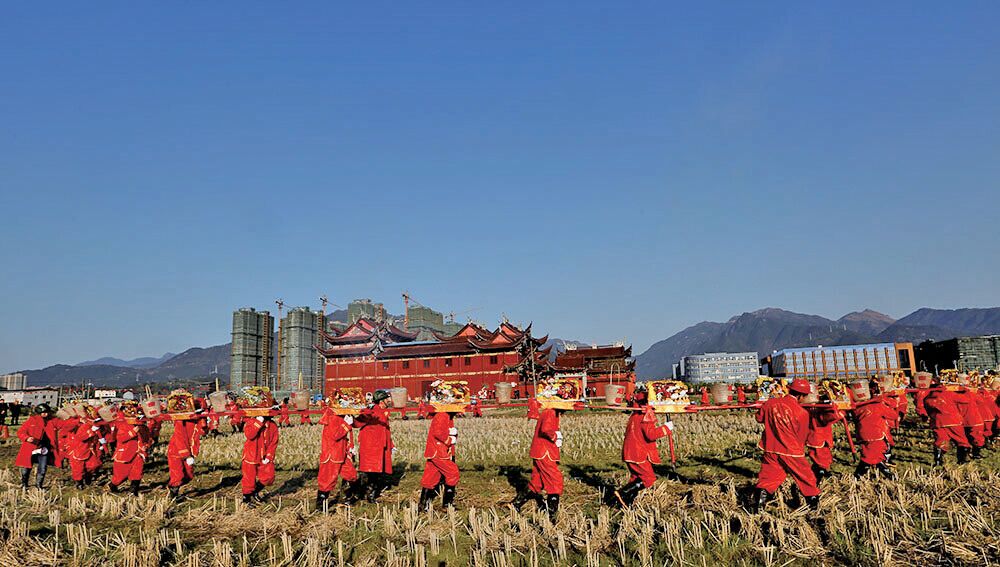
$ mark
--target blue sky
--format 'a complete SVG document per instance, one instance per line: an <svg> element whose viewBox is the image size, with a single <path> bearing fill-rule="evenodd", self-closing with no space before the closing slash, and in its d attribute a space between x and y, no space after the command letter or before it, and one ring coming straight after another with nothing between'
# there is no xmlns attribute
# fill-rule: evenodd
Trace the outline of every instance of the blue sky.
<svg viewBox="0 0 1000 567"><path fill-rule="evenodd" d="M225 3L10 5L0 18L0 203L4 235L0 242L0 372L104 356L135 357L227 342L232 309L246 305L273 309L273 299L316 306L322 292L339 304L370 296L401 312L401 290L442 311L480 307L472 316L493 323L503 314L558 337L604 342L627 338L639 351L689 325L771 305L833 317L867 306L900 317L919 307L998 306L1000 218L1000 7L997 3L707 4L692 7L605 3L435 3L431 6Z"/></svg>

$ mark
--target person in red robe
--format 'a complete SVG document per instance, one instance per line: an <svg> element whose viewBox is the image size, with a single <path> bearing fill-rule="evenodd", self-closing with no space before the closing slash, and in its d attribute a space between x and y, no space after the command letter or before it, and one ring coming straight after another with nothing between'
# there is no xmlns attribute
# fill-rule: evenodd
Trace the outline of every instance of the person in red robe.
<svg viewBox="0 0 1000 567"><path fill-rule="evenodd" d="M624 487L615 490L614 494L623 508L632 505L643 489L652 487L657 477L653 469L653 464L662 464L656 443L661 437L672 436L673 424L668 413L664 425L657 425L655 414L651 407L647 405L647 393L643 390L637 390L634 394L633 408L646 408L642 411L632 411L626 426L623 444L622 457L631 475L629 481Z"/></svg>
<svg viewBox="0 0 1000 567"><path fill-rule="evenodd" d="M21 467L21 484L22 488L28 489L30 474L33 467L37 465L36 480L36 486L40 491L43 487L48 463L58 464L61 460L59 450L58 420L54 419L52 410L46 403L36 405L32 414L18 430L17 435L22 442L14 462L15 467Z"/></svg>
<svg viewBox="0 0 1000 567"><path fill-rule="evenodd" d="M706 387L702 387L701 390L700 405L709 405L711 401L709 391Z"/></svg>
<svg viewBox="0 0 1000 567"><path fill-rule="evenodd" d="M425 398L421 398L418 402L417 413L417 418L421 420L427 418L430 414L430 406L426 402Z"/></svg>
<svg viewBox="0 0 1000 567"><path fill-rule="evenodd" d="M242 473L241 488L244 503L248 504L262 498L261 493L265 487L272 485L275 479L275 467L274 462L279 434L277 426L270 416L258 416L245 420L243 431L245 438L241 468Z"/></svg>
<svg viewBox="0 0 1000 567"><path fill-rule="evenodd" d="M760 511L781 485L787 475L791 475L808 505L814 509L818 508L820 491L806 455L806 443L809 432L809 414L801 405L801 399L810 394L809 382L796 378L789 386L789 394L770 398L759 408L756 418L764 427L759 447L764 451L757 485L756 510Z"/></svg>
<svg viewBox="0 0 1000 567"><path fill-rule="evenodd" d="M434 412L431 422L424 451L425 463L423 475L421 479L421 493L418 507L421 511L428 509L431 501L437 491L438 486L443 482L444 486L442 502L443 507L453 506L457 486L460 476L458 467L454 460L458 432L454 425L455 413L445 412Z"/></svg>
<svg viewBox="0 0 1000 567"><path fill-rule="evenodd" d="M861 458L855 473L855 477L860 478L870 470L874 468L889 478L895 477L888 463L889 455L891 451L891 426L898 418L898 414L895 408L895 402L880 394L877 382L873 380L869 385L875 395L872 399L856 404L854 410L854 415L857 431L857 435L861 449Z"/></svg>
<svg viewBox="0 0 1000 567"><path fill-rule="evenodd" d="M70 461L71 475L78 489L83 489L85 484L90 484L101 464L101 458L100 454L103 437L100 436L101 426L97 423L100 419L90 406L84 406L87 410L87 417L80 419L78 425L69 436L68 444L68 456Z"/></svg>
<svg viewBox="0 0 1000 567"><path fill-rule="evenodd" d="M745 391L742 385L737 385L736 390L737 404L745 404L747 400Z"/></svg>
<svg viewBox="0 0 1000 567"><path fill-rule="evenodd" d="M149 450L152 445L152 437L147 426L143 423L128 420L121 414L115 426L115 451L113 457L111 488L112 492L118 492L120 486L126 479L130 481L130 490L132 495L138 496L145 465Z"/></svg>
<svg viewBox="0 0 1000 567"><path fill-rule="evenodd" d="M287 426L291 426L288 401L289 403L289 398L284 398L279 408L279 415L277 423L279 427Z"/></svg>
<svg viewBox="0 0 1000 567"><path fill-rule="evenodd" d="M985 445L986 440L984 427L985 423L976 399L976 394L969 387L961 386L955 392L955 400L963 420L966 435L972 446L971 451L973 460L982 458L982 449Z"/></svg>
<svg viewBox="0 0 1000 567"><path fill-rule="evenodd" d="M824 393L825 397L820 399L822 406L809 408L809 430L806 442L809 457L812 462L812 469L818 485L829 476L833 461L833 455L832 450L834 446L833 425L844 418L844 414L830 402L829 397Z"/></svg>
<svg viewBox="0 0 1000 567"><path fill-rule="evenodd" d="M233 432L242 432L243 428L243 423L244 417L235 401L230 401L226 406L227 412L230 412L230 423L233 428Z"/></svg>
<svg viewBox="0 0 1000 567"><path fill-rule="evenodd" d="M483 417L482 409L481 409L478 398L472 398L470 401L471 409L473 417Z"/></svg>
<svg viewBox="0 0 1000 567"><path fill-rule="evenodd" d="M181 487L189 483L194 477L194 471L193 466L200 449L201 429L194 420L173 420L174 430L167 447L167 456L169 476L168 483L169 494L173 498L177 498Z"/></svg>
<svg viewBox="0 0 1000 567"><path fill-rule="evenodd" d="M518 496L514 503L515 507L520 508L529 500L542 501L542 492L546 494L544 501L551 521L555 522L562 493L564 489L564 479L558 466L560 459L560 451L563 441L560 429L560 417L563 411L551 408L543 408L539 414L529 453L532 463L532 472L526 493Z"/></svg>
<svg viewBox="0 0 1000 567"><path fill-rule="evenodd" d="M389 425L389 394L383 390L378 390L373 395L373 407L365 410L354 421L353 426L360 429L358 434L359 456L358 470L365 474L363 489L369 502L375 502L387 486L389 477L392 473L392 455L394 450Z"/></svg>
<svg viewBox="0 0 1000 567"><path fill-rule="evenodd" d="M335 413L330 408L325 408L319 422L323 426L320 448L316 510L323 511L331 493L336 487L338 477L343 479L346 486L344 492L348 503L355 503L358 493L358 474L350 455L354 447L352 427L354 420L352 416L341 416Z"/></svg>
<svg viewBox="0 0 1000 567"><path fill-rule="evenodd" d="M310 425L312 424L311 415L305 412L304 412L300 414L300 425Z"/></svg>
<svg viewBox="0 0 1000 567"><path fill-rule="evenodd" d="M934 434L934 466L944 466L944 457L953 442L957 447L957 459L959 464L966 463L971 445L966 435L963 418L960 412L955 392L948 389L941 384L937 377L932 388L928 389L924 402Z"/></svg>
<svg viewBox="0 0 1000 567"><path fill-rule="evenodd" d="M69 461L69 454L70 438L72 434L76 429L80 422L80 417L73 415L60 421L57 426L58 446L57 458L55 462L57 467L62 468L65 461Z"/></svg>

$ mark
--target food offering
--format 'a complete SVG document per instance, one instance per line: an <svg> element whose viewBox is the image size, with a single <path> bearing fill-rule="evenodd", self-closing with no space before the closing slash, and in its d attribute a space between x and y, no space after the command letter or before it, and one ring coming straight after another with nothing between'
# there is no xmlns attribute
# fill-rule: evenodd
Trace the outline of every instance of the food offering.
<svg viewBox="0 0 1000 567"><path fill-rule="evenodd" d="M237 398L236 403L239 408L245 415L253 417L270 415L275 404L273 396L269 388L265 386L249 386L241 388Z"/></svg>
<svg viewBox="0 0 1000 567"><path fill-rule="evenodd" d="M193 419L196 415L196 407L193 395L185 389L175 389L167 397L166 412L172 421Z"/></svg>
<svg viewBox="0 0 1000 567"><path fill-rule="evenodd" d="M960 387L960 377L958 371L955 369L947 369L941 371L939 376L941 384L947 389L952 390L958 390Z"/></svg>
<svg viewBox="0 0 1000 567"><path fill-rule="evenodd" d="M123 400L118 407L125 422L133 425L140 423L144 417L142 409L139 404L139 403L133 400Z"/></svg>
<svg viewBox="0 0 1000 567"><path fill-rule="evenodd" d="M436 380L430 384L429 403L439 412L464 412L470 402L471 396L470 390L466 381L452 381Z"/></svg>
<svg viewBox="0 0 1000 567"><path fill-rule="evenodd" d="M765 376L759 376L755 382L758 397L757 401L762 402L772 398L781 397L788 394L788 390L787 381L784 379Z"/></svg>
<svg viewBox="0 0 1000 567"><path fill-rule="evenodd" d="M838 380L832 379L825 379L820 382L818 390L821 396L825 396L834 406L840 409L850 409L852 406L852 401L846 385Z"/></svg>
<svg viewBox="0 0 1000 567"><path fill-rule="evenodd" d="M347 387L336 390L326 402L331 411L339 415L354 415L358 414L367 407L367 403L365 395L360 387Z"/></svg>
<svg viewBox="0 0 1000 567"><path fill-rule="evenodd" d="M548 408L568 410L582 407L583 401L582 375L573 374L571 375L558 375L538 382L535 398L542 408Z"/></svg>
<svg viewBox="0 0 1000 567"><path fill-rule="evenodd" d="M689 398L688 386L684 382L673 380L656 380L646 382L648 401L649 405L658 413L684 413L691 402Z"/></svg>

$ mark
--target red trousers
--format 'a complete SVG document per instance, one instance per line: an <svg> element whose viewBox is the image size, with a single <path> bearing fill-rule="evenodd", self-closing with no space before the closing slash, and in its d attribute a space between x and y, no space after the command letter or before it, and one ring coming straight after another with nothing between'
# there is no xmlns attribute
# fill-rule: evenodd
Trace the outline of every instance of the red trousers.
<svg viewBox="0 0 1000 567"><path fill-rule="evenodd" d="M131 462L123 463L115 461L113 463L111 484L117 486L126 480L137 481L142 479L144 464L144 460L137 455Z"/></svg>
<svg viewBox="0 0 1000 567"><path fill-rule="evenodd" d="M833 457L831 447L827 445L820 447L809 447L809 457L813 463L814 463L823 470L830 470L833 462Z"/></svg>
<svg viewBox="0 0 1000 567"><path fill-rule="evenodd" d="M966 436L973 445L977 447L981 447L985 446L986 438L986 434L985 425L978 425L980 426L968 427L965 428Z"/></svg>
<svg viewBox="0 0 1000 567"><path fill-rule="evenodd" d="M193 470L193 465L188 465L185 461L186 457L168 457L168 464L169 476L168 487L175 488L184 485L193 480L194 475Z"/></svg>
<svg viewBox="0 0 1000 567"><path fill-rule="evenodd" d="M815 476L805 456L797 457L765 452L761 464L757 487L773 494L780 486L785 479L787 475L791 475L803 496L815 496L821 493L817 486Z"/></svg>
<svg viewBox="0 0 1000 567"><path fill-rule="evenodd" d="M873 441L861 441L861 461L866 464L872 465L876 465L885 461L885 454L889 447L886 439Z"/></svg>
<svg viewBox="0 0 1000 567"><path fill-rule="evenodd" d="M450 487L455 487L458 483L460 474L456 463L449 459L434 458L436 459L426 459L423 475L421 479L421 487L427 489L435 488L439 484L443 478L445 484Z"/></svg>
<svg viewBox="0 0 1000 567"><path fill-rule="evenodd" d="M270 486L275 481L275 469L273 461L267 464L254 464L243 462L241 468L243 476L241 482L242 494L247 495L252 494L255 490L257 481L264 486Z"/></svg>
<svg viewBox="0 0 1000 567"><path fill-rule="evenodd" d="M342 463L328 462L319 464L318 481L318 490L321 492L330 492L335 490L338 476L349 482L353 482L357 480L358 474L352 461L347 460Z"/></svg>
<svg viewBox="0 0 1000 567"><path fill-rule="evenodd" d="M657 478L653 470L652 464L648 460L641 462L626 462L626 465L631 475L629 481L629 482L633 482L636 480L641 480L645 488L651 488Z"/></svg>
<svg viewBox="0 0 1000 567"><path fill-rule="evenodd" d="M564 485L562 473L558 467L558 462L550 459L533 459L533 467L531 477L528 486L529 491L536 493L544 492L550 495L560 495L563 493Z"/></svg>
<svg viewBox="0 0 1000 567"><path fill-rule="evenodd" d="M101 463L99 459L96 460L92 458L85 460L71 458L69 459L72 478L75 481L80 481L84 479L85 473L91 473L99 469Z"/></svg>
<svg viewBox="0 0 1000 567"><path fill-rule="evenodd" d="M970 448L971 446L963 428L958 425L953 427L940 427L934 429L935 438L934 443L935 447L944 451L948 451L951 443L952 442L961 447Z"/></svg>

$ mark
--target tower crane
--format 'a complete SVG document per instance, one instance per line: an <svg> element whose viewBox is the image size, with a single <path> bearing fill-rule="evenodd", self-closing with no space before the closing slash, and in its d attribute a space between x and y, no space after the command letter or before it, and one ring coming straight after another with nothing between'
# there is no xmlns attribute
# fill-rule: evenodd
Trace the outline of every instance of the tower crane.
<svg viewBox="0 0 1000 567"><path fill-rule="evenodd" d="M404 301L404 330L408 330L409 315L408 313L409 309L409 305L411 301L418 306L422 306L420 302L419 302L411 295L406 291L402 291L402 297Z"/></svg>
<svg viewBox="0 0 1000 567"><path fill-rule="evenodd" d="M481 307L470 308L459 312L452 311L447 314L447 323L454 323L456 315L463 315L475 312L483 308Z"/></svg>

